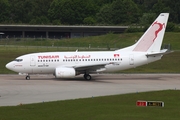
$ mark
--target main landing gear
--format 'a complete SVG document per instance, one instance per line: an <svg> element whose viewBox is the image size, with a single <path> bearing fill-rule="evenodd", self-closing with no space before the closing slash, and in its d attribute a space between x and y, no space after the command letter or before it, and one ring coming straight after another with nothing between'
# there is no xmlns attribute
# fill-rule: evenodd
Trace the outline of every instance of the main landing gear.
<svg viewBox="0 0 180 120"><path fill-rule="evenodd" d="M26 77L26 80L30 80L30 76L28 74Z"/></svg>
<svg viewBox="0 0 180 120"><path fill-rule="evenodd" d="M84 74L84 78L87 80L91 80L91 76L88 74Z"/></svg>

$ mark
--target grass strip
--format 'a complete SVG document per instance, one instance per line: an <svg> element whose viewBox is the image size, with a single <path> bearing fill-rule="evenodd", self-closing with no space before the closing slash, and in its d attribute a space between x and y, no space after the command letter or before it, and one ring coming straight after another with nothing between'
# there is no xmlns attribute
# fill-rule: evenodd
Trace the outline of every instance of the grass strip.
<svg viewBox="0 0 180 120"><path fill-rule="evenodd" d="M117 120L145 120L145 119L152 120L179 120L180 116L180 95L179 97L180 91L178 90L166 90L162 91L146 92L138 93L134 93L121 95L117 95L101 97L96 97L83 99L79 99L62 101L42 103L36 104L22 105L10 107L0 107L0 120L21 120L19 119L28 120L47 120L51 119L56 120L78 120L82 119L91 120L110 120L108 119ZM158 101L162 101L165 103L165 107L136 107L136 100Z"/></svg>

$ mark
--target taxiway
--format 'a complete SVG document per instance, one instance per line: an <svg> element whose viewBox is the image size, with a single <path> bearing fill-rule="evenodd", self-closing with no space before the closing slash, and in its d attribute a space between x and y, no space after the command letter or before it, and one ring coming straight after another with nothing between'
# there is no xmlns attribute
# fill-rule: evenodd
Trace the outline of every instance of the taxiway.
<svg viewBox="0 0 180 120"><path fill-rule="evenodd" d="M51 75L35 75L31 76L31 80L25 80L24 76L15 75L11 75L7 74L8 75L0 75L0 106L12 106L22 104L36 103L61 100L74 99L93 97L100 96L113 95L129 93L135 93L140 92L160 90L173 89L180 89L180 74L106 74L92 75L93 79L90 81L85 81L81 75L73 79L56 79Z"/></svg>

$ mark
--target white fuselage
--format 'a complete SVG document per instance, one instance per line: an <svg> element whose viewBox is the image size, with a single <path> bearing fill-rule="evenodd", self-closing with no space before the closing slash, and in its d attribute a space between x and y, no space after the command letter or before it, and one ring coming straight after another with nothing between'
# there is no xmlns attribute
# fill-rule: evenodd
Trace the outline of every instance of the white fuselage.
<svg viewBox="0 0 180 120"><path fill-rule="evenodd" d="M95 72L110 72L128 69L130 68L134 68L160 59L161 57L162 56L151 57L147 57L144 52L123 52L121 53L117 51L97 52L55 52L35 53L29 54L21 56L6 65L6 67L16 72L22 73L33 74L49 74L54 73L56 68L65 66L68 67L84 66L89 65L93 65L91 66L102 64L106 64L104 68L98 70Z"/></svg>

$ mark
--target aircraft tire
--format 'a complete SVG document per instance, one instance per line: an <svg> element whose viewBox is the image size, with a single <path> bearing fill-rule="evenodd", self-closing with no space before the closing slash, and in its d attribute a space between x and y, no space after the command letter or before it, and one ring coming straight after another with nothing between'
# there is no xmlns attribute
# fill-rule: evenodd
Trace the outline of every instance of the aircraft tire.
<svg viewBox="0 0 180 120"><path fill-rule="evenodd" d="M85 74L84 77L86 80L91 80L91 76L89 74Z"/></svg>
<svg viewBox="0 0 180 120"><path fill-rule="evenodd" d="M30 80L30 76L26 76L26 80Z"/></svg>

